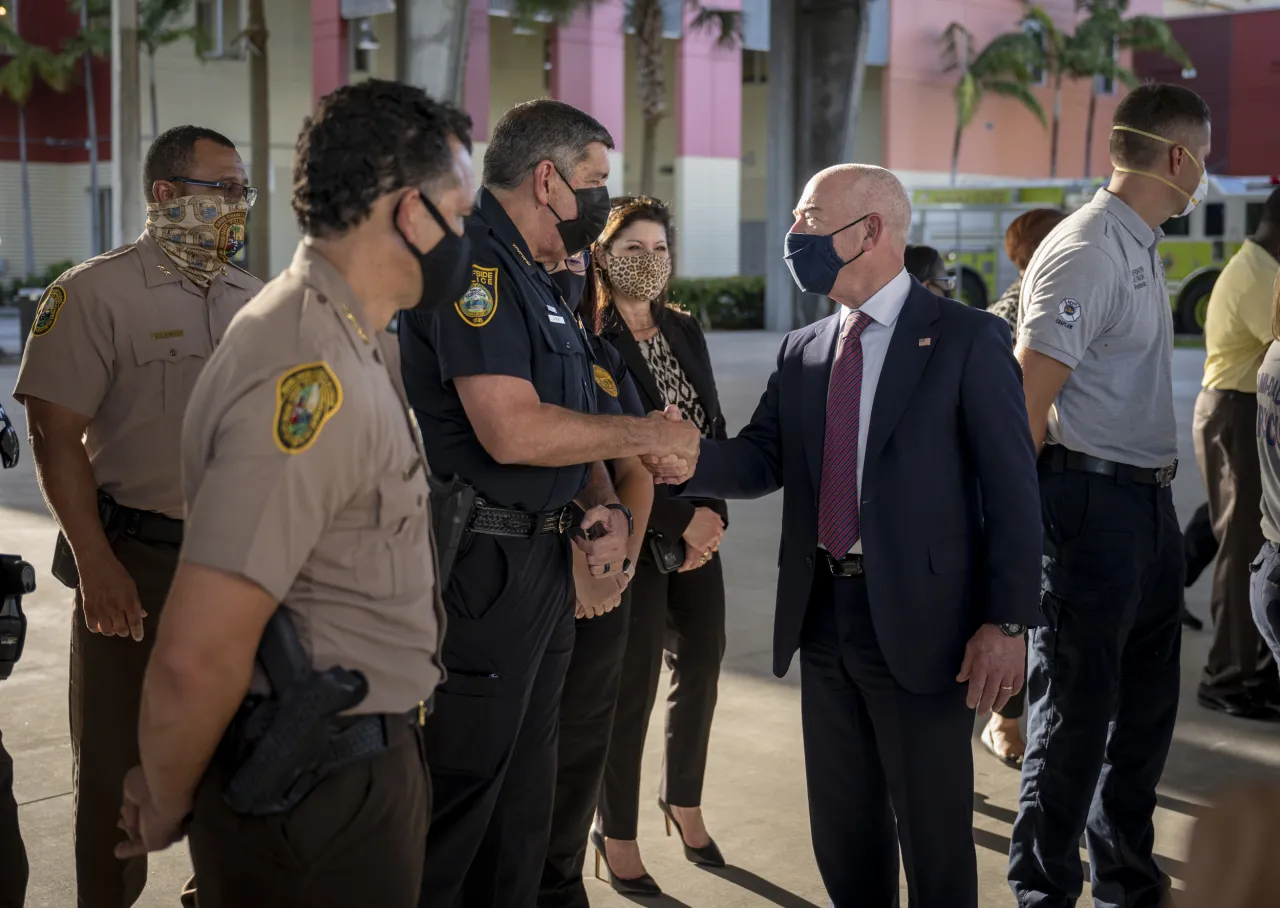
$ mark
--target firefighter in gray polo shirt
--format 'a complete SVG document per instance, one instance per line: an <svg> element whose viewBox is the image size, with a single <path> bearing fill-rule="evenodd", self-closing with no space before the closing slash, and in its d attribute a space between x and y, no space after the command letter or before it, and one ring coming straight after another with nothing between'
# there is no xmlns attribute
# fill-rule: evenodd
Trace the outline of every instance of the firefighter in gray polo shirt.
<svg viewBox="0 0 1280 908"><path fill-rule="evenodd" d="M1165 219L1191 214L1208 189L1204 161L1210 147L1209 109L1201 97L1182 87L1152 84L1137 88L1117 107L1109 146L1115 174L1094 200L1054 229L1030 262L1022 288L1018 347L1033 437L1039 445L1045 544L1042 608L1049 626L1031 630L1028 673L1029 729L1018 817L1013 829L1009 878L1020 906L1071 907L1081 893L1083 876L1077 845L1083 832L1089 852L1093 900L1099 904L1154 908L1162 903L1169 882L1152 858L1155 792L1171 742L1179 693L1180 597L1184 567L1180 531L1169 486L1176 468L1176 425L1172 397L1172 321L1158 245Z"/></svg>

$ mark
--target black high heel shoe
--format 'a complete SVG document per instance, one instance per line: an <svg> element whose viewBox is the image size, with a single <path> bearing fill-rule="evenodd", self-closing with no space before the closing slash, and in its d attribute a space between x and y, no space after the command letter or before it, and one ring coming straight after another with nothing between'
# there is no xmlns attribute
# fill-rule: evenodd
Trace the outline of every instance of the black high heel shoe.
<svg viewBox="0 0 1280 908"><path fill-rule="evenodd" d="M624 895L645 896L661 896L662 892L655 880L647 873L638 878L626 879L616 876L609 864L605 848L605 837L599 829L591 828L589 838L596 850L595 875L597 879L605 880L600 871L602 861L608 874L607 881L614 891Z"/></svg>
<svg viewBox="0 0 1280 908"><path fill-rule="evenodd" d="M668 804L659 798L658 805L665 817L667 836L671 836L671 831L673 824L680 837L686 859L696 865L715 868L724 868L727 864L713 839L708 845L698 848L691 847L685 840L679 823L674 817Z"/></svg>

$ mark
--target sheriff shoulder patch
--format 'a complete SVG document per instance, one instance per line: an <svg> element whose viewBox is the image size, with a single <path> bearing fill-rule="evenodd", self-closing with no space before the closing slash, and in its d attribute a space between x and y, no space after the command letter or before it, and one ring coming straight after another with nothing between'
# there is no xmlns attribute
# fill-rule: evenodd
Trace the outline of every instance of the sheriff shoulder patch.
<svg viewBox="0 0 1280 908"><path fill-rule="evenodd" d="M615 381L608 371L596 364L593 368L594 378L599 387L612 397L618 397L618 390Z"/></svg>
<svg viewBox="0 0 1280 908"><path fill-rule="evenodd" d="M33 337L39 337L48 334L54 327L59 313L67 298L64 288L58 284L54 284L47 289L41 301L31 332Z"/></svg>
<svg viewBox="0 0 1280 908"><path fill-rule="evenodd" d="M463 320L473 327L482 327L490 321L496 310L498 303L498 269L473 265L473 282L467 291L455 304L455 309Z"/></svg>
<svg viewBox="0 0 1280 908"><path fill-rule="evenodd" d="M277 446L288 455L305 452L314 442L323 426L340 409L343 399L342 387L337 377L327 364L322 361L296 367L282 375L278 381L274 434Z"/></svg>

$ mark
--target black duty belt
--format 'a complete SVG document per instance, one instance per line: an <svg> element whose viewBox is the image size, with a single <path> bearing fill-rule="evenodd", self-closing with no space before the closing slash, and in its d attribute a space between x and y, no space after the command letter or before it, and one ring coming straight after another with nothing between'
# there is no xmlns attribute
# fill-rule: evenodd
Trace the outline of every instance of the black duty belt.
<svg viewBox="0 0 1280 908"><path fill-rule="evenodd" d="M1144 468L1115 462L1070 450L1060 445L1046 445L1040 456L1040 465L1054 472L1077 471L1112 477L1123 482L1166 487L1171 485L1177 473L1178 462L1176 458L1171 464L1157 468Z"/></svg>
<svg viewBox="0 0 1280 908"><path fill-rule="evenodd" d="M544 535L561 535L573 525L573 510L571 505L553 511L537 513L494 507L478 501L468 528L471 532L488 535L509 537L528 538Z"/></svg>
<svg viewBox="0 0 1280 908"><path fill-rule="evenodd" d="M180 546L183 541L183 521L165 516L156 512L138 510L116 504L110 527L123 536L127 536L145 542L166 544Z"/></svg>
<svg viewBox="0 0 1280 908"><path fill-rule="evenodd" d="M863 556L859 554L850 554L838 559L824 550L821 553L832 576L837 577L860 577L864 575Z"/></svg>

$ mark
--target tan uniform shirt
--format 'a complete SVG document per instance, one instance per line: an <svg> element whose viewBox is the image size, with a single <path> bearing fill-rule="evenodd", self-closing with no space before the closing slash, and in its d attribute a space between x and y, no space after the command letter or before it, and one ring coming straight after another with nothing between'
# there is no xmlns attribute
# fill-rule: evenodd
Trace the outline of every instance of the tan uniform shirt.
<svg viewBox="0 0 1280 908"><path fill-rule="evenodd" d="M62 275L45 293L25 349L14 395L20 401L32 396L63 406L90 419L85 444L97 485L122 505L182 519L179 448L183 415L196 380L233 317L262 287L261 281L229 264L215 279L207 295L182 276L174 263L146 233L136 242L87 261Z"/></svg>
<svg viewBox="0 0 1280 908"><path fill-rule="evenodd" d="M181 559L249 578L287 607L317 671L337 665L364 673L371 688L355 713L403 712L429 696L442 676L438 655L444 628L444 611L437 592L425 462L418 433L398 380L398 363L389 358L346 281L325 258L303 243L289 268L240 312L197 384L182 437L183 487L188 512Z"/></svg>

